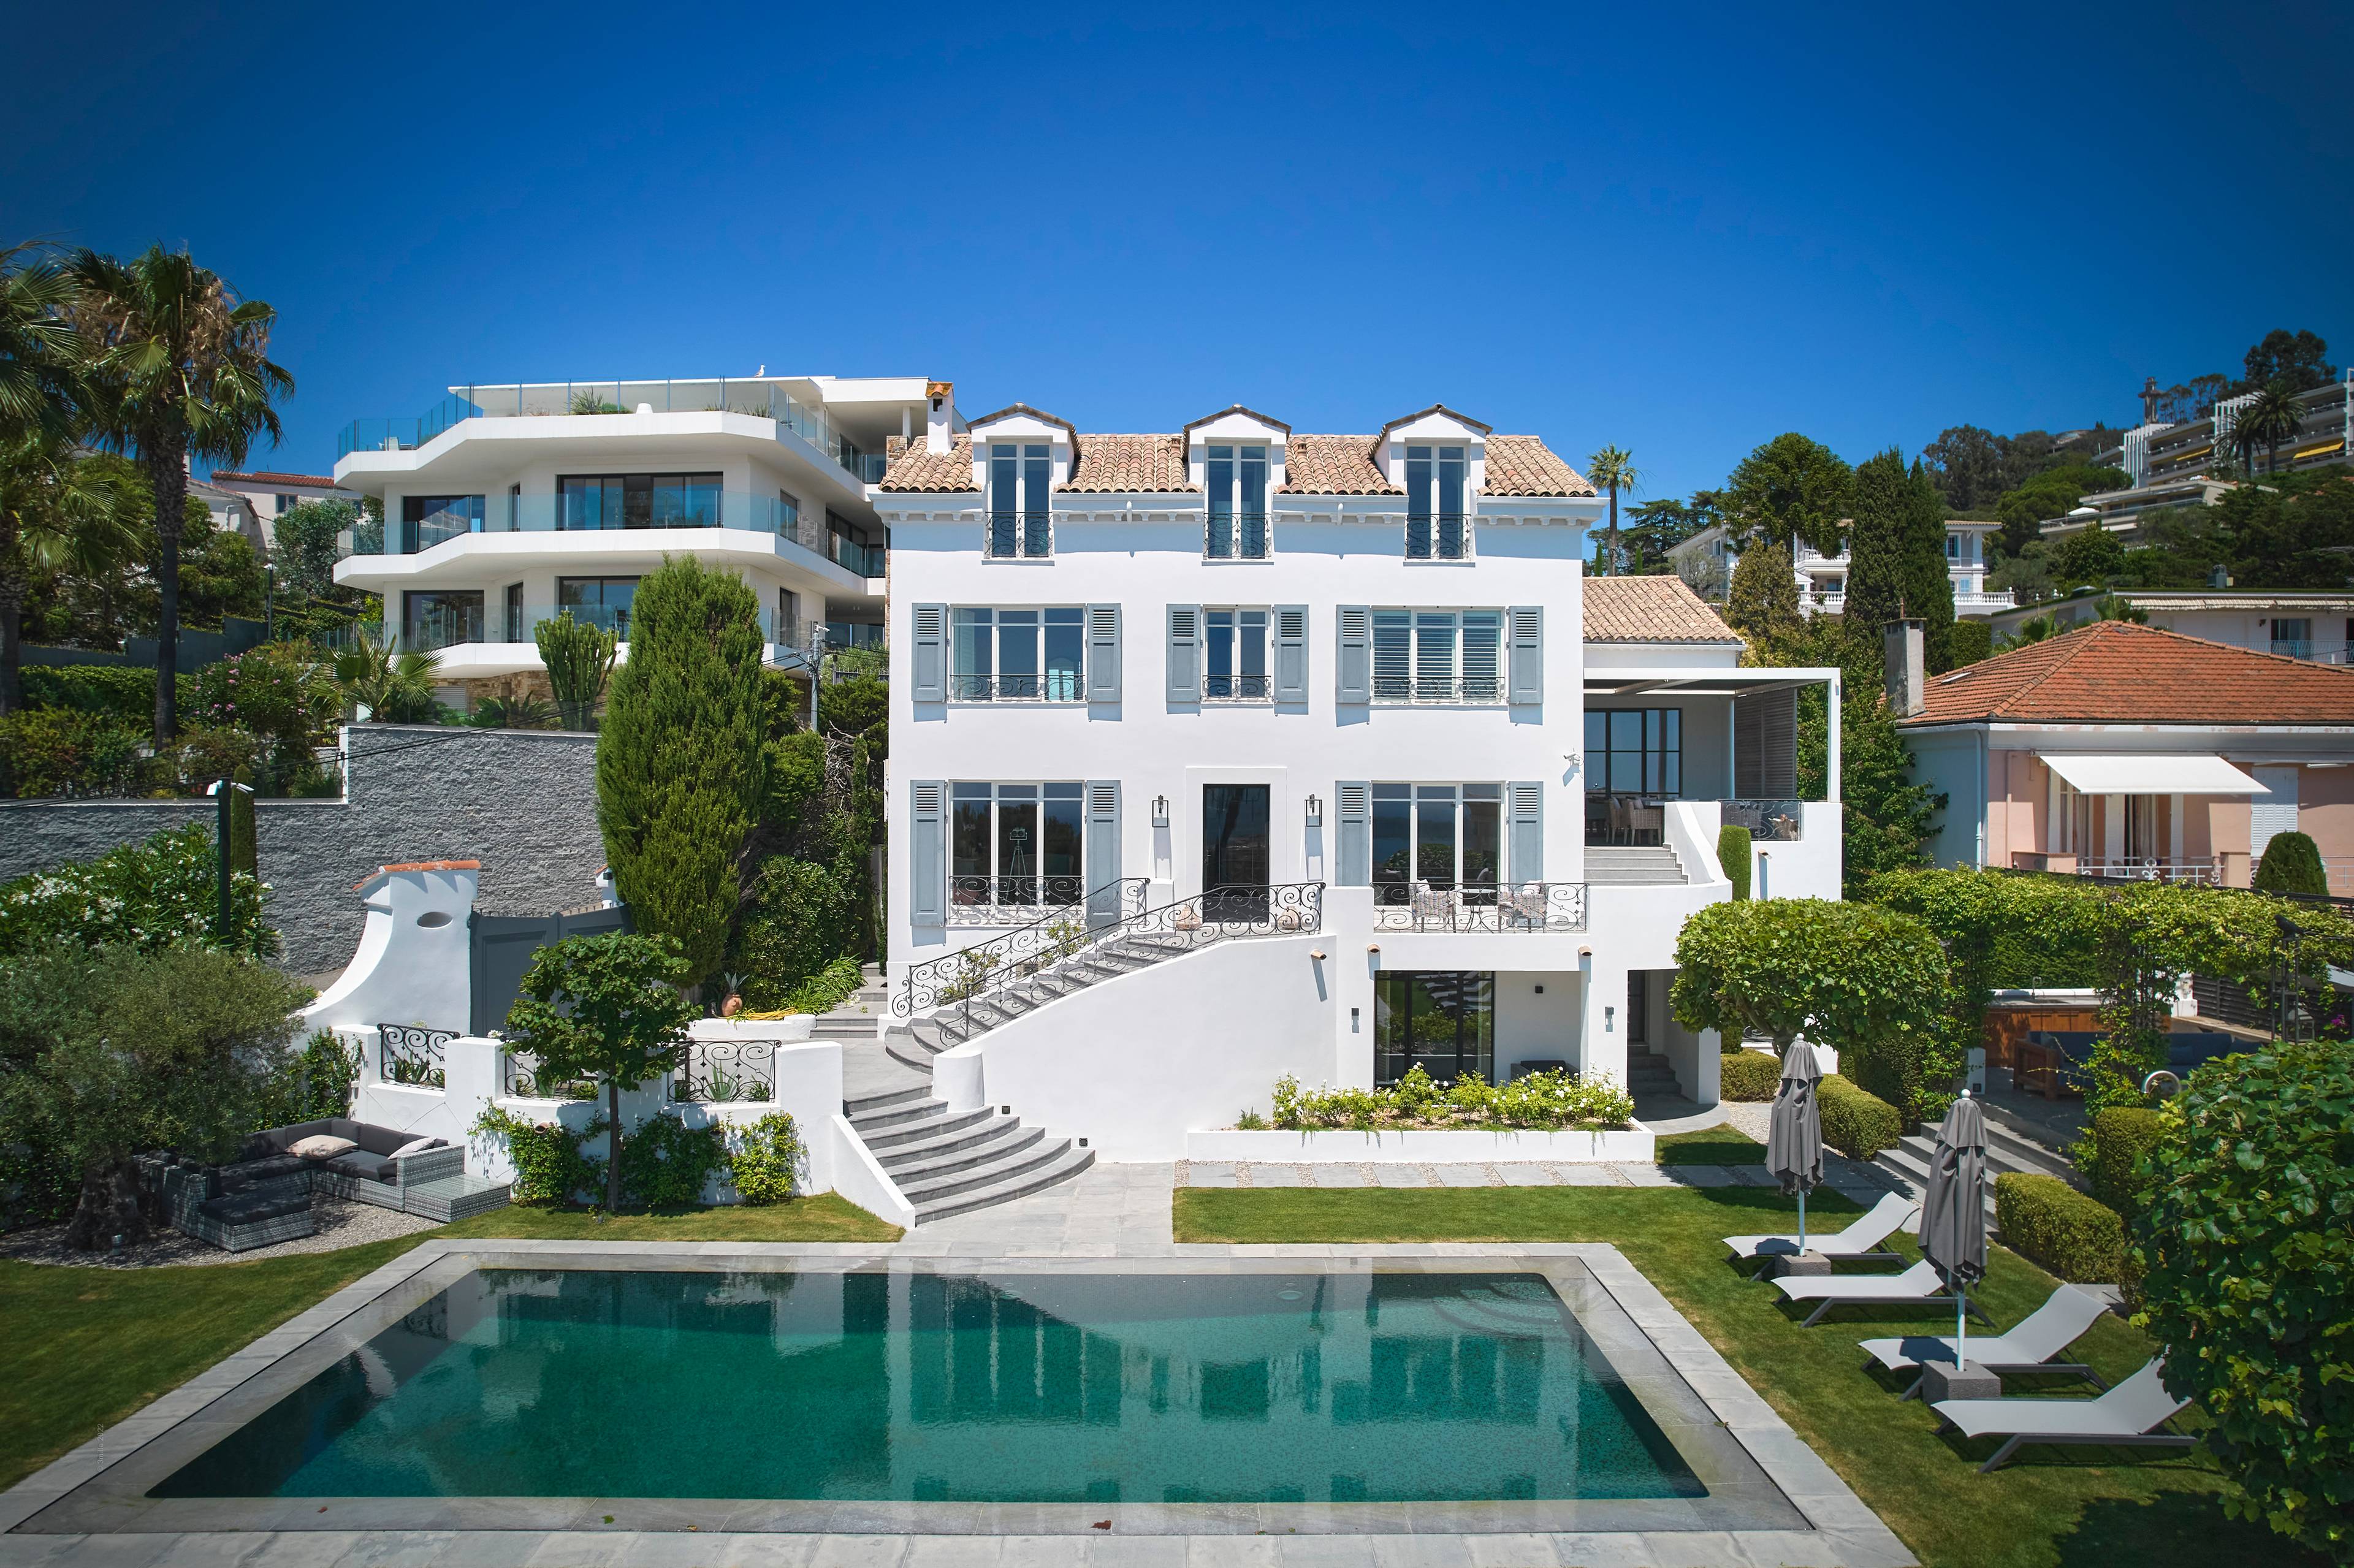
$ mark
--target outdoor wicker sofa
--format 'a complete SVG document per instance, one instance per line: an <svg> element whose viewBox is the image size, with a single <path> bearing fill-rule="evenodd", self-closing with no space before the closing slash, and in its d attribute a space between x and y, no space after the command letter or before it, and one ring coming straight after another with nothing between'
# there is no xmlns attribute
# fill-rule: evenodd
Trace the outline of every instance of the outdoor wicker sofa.
<svg viewBox="0 0 2354 1568"><path fill-rule="evenodd" d="M163 1154L141 1161L157 1211L165 1223L184 1234L229 1252L239 1252L314 1234L317 1223L312 1206L312 1174L296 1160L292 1169L210 1166Z"/></svg>
<svg viewBox="0 0 2354 1568"><path fill-rule="evenodd" d="M420 1139L411 1132L334 1117L249 1134L240 1152L240 1163L282 1169L285 1161L309 1171L314 1190L398 1210L405 1208L408 1189L464 1174L465 1150L440 1139L423 1139L425 1149L404 1156L395 1151ZM350 1139L355 1148L324 1161L306 1160L289 1152L294 1143L317 1134Z"/></svg>

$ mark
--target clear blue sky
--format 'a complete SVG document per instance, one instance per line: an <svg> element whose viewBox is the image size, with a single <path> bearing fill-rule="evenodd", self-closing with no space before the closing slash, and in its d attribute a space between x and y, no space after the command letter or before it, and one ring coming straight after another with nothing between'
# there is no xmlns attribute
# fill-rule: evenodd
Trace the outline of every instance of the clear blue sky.
<svg viewBox="0 0 2354 1568"><path fill-rule="evenodd" d="M283 446L254 464L324 471L349 418L419 413L451 383L790 372L945 376L969 415L1020 398L1099 429L1164 429L1236 400L1309 429L1360 429L1438 399L1507 430L1537 432L1575 462L1606 440L1630 447L1658 495L1715 483L1756 442L1797 428L1856 458L1967 421L2001 430L2132 420L2140 380L2224 371L2267 329L2311 327L2354 357L2354 150L2347 70L2354 8L2296 3L2271 6L1635 7L1268 14L1252 22L1022 20L999 7L567 6L137 7L27 9L12 26L10 133L0 140L0 231L120 250L179 244L281 314L275 353L298 378Z"/></svg>

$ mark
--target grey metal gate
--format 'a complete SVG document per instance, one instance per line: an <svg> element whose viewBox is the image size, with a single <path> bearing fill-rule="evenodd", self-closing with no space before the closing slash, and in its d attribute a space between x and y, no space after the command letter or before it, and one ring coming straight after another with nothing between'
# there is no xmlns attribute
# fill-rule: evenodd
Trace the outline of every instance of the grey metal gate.
<svg viewBox="0 0 2354 1568"><path fill-rule="evenodd" d="M540 916L494 916L476 913L471 918L471 1033L478 1037L503 1026L509 1009L520 992L521 983L539 948L574 936L595 936L632 929L626 907L618 906L568 915L557 914Z"/></svg>

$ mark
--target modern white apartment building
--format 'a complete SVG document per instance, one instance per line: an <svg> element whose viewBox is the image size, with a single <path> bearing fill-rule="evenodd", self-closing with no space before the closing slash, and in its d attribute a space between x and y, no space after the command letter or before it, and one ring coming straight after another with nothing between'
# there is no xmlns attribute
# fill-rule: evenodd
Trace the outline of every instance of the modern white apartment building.
<svg viewBox="0 0 2354 1568"><path fill-rule="evenodd" d="M965 1118L1014 1108L1116 1160L1182 1157L1188 1133L1229 1126L1288 1073L1309 1084L1385 1084L1418 1065L1441 1081L1556 1064L1715 1101L1717 1043L1678 1029L1666 1004L1677 932L1691 911L1731 894L1717 855L1722 823L1749 823L1771 894L1840 895L1840 853L1836 760L1821 800L1798 800L1794 720L1798 689L1837 685L1836 670L1739 669L1740 641L1676 577L1588 579L1584 536L1601 511L1591 486L1543 444L1435 405L1364 435L1309 434L1238 405L1166 434L1095 434L1019 403L958 428L938 412L870 492L893 548L888 955L896 1019L885 1045ZM941 1191L995 1180L960 1144ZM874 1090L876 1118L922 1086Z"/></svg>
<svg viewBox="0 0 2354 1568"><path fill-rule="evenodd" d="M2015 598L2009 591L1987 589L1987 540L2001 527L1999 523L1950 518L1946 524L1946 556L1955 613L1957 619L1986 619L2015 606ZM1842 614L1850 558L1846 549L1829 556L1803 544L1798 546L1793 563L1804 613ZM1706 562L1702 574L1727 585L1741 551L1727 528L1715 524L1677 546L1670 553L1681 567Z"/></svg>
<svg viewBox="0 0 2354 1568"><path fill-rule="evenodd" d="M867 481L882 478L887 446L932 418L960 429L950 387L918 377L760 376L747 378L462 387L417 420L358 420L343 436L335 485L382 503L382 527L363 528L336 580L384 597L386 623L405 649L438 650L443 679L454 684L541 671L532 628L564 610L626 635L636 581L669 554L689 554L739 573L758 593L771 663L800 664L813 643L881 644L887 535L868 496Z"/></svg>

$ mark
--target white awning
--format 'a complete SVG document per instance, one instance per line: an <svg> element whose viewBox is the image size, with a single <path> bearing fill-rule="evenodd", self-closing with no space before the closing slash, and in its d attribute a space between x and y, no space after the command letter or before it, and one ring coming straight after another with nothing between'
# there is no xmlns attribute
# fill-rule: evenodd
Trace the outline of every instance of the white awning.
<svg viewBox="0 0 2354 1568"><path fill-rule="evenodd" d="M2041 753L2041 759L2079 792L2090 795L2129 794L2161 794L2262 796L2271 792L2248 774L2214 754L2116 754Z"/></svg>

